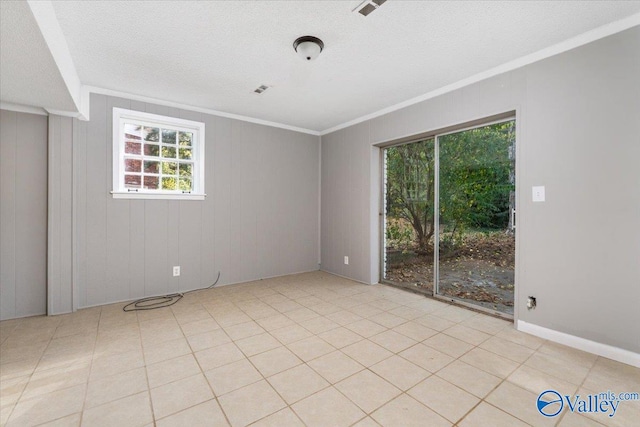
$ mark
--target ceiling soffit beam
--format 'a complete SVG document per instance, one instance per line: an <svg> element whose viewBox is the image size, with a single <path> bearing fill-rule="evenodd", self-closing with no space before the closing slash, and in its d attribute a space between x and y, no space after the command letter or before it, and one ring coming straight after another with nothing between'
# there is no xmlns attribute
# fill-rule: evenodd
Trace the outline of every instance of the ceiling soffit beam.
<svg viewBox="0 0 640 427"><path fill-rule="evenodd" d="M84 98L82 92L82 85L73 62L67 42L58 21L51 0L26 0L29 6L33 15L70 95L75 105L77 112L71 112L52 110L47 109L48 113L61 115L78 117L84 120L89 120L89 105Z"/></svg>

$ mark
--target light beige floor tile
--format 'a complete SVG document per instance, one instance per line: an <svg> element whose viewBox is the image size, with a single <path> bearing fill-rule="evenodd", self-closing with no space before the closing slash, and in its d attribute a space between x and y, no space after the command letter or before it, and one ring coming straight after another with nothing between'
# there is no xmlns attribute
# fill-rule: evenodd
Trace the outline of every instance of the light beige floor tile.
<svg viewBox="0 0 640 427"><path fill-rule="evenodd" d="M285 347L279 347L251 357L250 358L251 361L264 377L268 377L298 365L303 362L294 354Z"/></svg>
<svg viewBox="0 0 640 427"><path fill-rule="evenodd" d="M422 427L426 426L435 427L447 427L452 425L450 422L414 399L405 394L403 394L372 413L371 417L383 427L392 427L396 426L409 427Z"/></svg>
<svg viewBox="0 0 640 427"><path fill-rule="evenodd" d="M458 360L456 360L439 371L436 375L461 388L478 397L483 398L500 383L502 379L473 366L467 364Z"/></svg>
<svg viewBox="0 0 640 427"><path fill-rule="evenodd" d="M405 306L401 306L391 310L389 310L389 313L403 318L407 320L412 320L421 317L425 314L423 311L413 308Z"/></svg>
<svg viewBox="0 0 640 427"><path fill-rule="evenodd" d="M481 331L490 335L494 335L500 331L509 327L513 327L513 321L494 317L486 315L481 315L472 317L461 322L462 325Z"/></svg>
<svg viewBox="0 0 640 427"><path fill-rule="evenodd" d="M279 347L283 345L276 339L268 333L264 333L262 334L256 335L235 341L236 344L244 354L248 357L271 350Z"/></svg>
<svg viewBox="0 0 640 427"><path fill-rule="evenodd" d="M257 323L266 330L270 331L288 326L295 324L295 322L286 316L278 312L277 314L256 320Z"/></svg>
<svg viewBox="0 0 640 427"><path fill-rule="evenodd" d="M379 376L368 370L364 370L336 384L335 387L365 412L370 413L400 394L400 390Z"/></svg>
<svg viewBox="0 0 640 427"><path fill-rule="evenodd" d="M404 392L426 378L431 374L427 371L399 356L395 355L368 368Z"/></svg>
<svg viewBox="0 0 640 427"><path fill-rule="evenodd" d="M393 353L374 343L368 340L363 340L342 349L341 351L359 363L367 367L375 364L393 355Z"/></svg>
<svg viewBox="0 0 640 427"><path fill-rule="evenodd" d="M440 332L451 327L457 323L432 315L429 314L422 317L415 319L414 321L423 325L429 328Z"/></svg>
<svg viewBox="0 0 640 427"><path fill-rule="evenodd" d="M219 398L219 402L223 410L227 416L232 426L245 426L283 409L286 405L285 403L272 388L267 381L263 380L235 391L227 394ZM248 406L247 402L252 402Z"/></svg>
<svg viewBox="0 0 640 427"><path fill-rule="evenodd" d="M211 318L206 318L181 325L183 332L185 336L189 336L212 331L215 330L220 329L220 325Z"/></svg>
<svg viewBox="0 0 640 427"><path fill-rule="evenodd" d="M433 313L433 315L449 320L453 322L458 323L471 318L478 314L474 312L454 305L450 305L446 307Z"/></svg>
<svg viewBox="0 0 640 427"><path fill-rule="evenodd" d="M173 427L208 426L223 427L229 425L219 405L215 399L212 399L177 413L156 421L156 427Z"/></svg>
<svg viewBox="0 0 640 427"><path fill-rule="evenodd" d="M423 341L423 344L435 349L452 357L457 358L473 348L473 345L442 333L439 333Z"/></svg>
<svg viewBox="0 0 640 427"><path fill-rule="evenodd" d="M0 380L0 402L2 405L6 405L15 403L19 399L29 380L30 376L17 377L19 378L4 379Z"/></svg>
<svg viewBox="0 0 640 427"><path fill-rule="evenodd" d="M359 304L353 307L348 308L348 310L364 318L368 318L369 317L383 312L384 311L367 303L363 304Z"/></svg>
<svg viewBox="0 0 640 427"><path fill-rule="evenodd" d="M308 427L323 427L328 426L337 427L350 426L366 415L353 403L334 388L329 387L293 405L292 408L296 413Z"/></svg>
<svg viewBox="0 0 640 427"><path fill-rule="evenodd" d="M279 329L273 330L269 333L285 345L313 336L313 334L301 326L297 324L293 324Z"/></svg>
<svg viewBox="0 0 640 427"><path fill-rule="evenodd" d="M8 427L37 425L45 422L55 420L81 411L83 404L86 387L84 384L28 399L20 400L14 408L9 418L7 425Z"/></svg>
<svg viewBox="0 0 640 427"><path fill-rule="evenodd" d="M356 314L346 310L340 310L342 311L335 312L326 316L326 317L342 326L350 325L363 319L362 317Z"/></svg>
<svg viewBox="0 0 640 427"><path fill-rule="evenodd" d="M640 401L621 401L618 406L615 415L611 417L609 416L611 412L607 413L585 413L584 415L590 419L608 426L617 427L625 427L637 425L640 418ZM600 389L597 391L580 388L577 393L581 398L585 399L588 394L594 395L608 390L606 389ZM610 391L617 393L621 391L620 389L613 389Z"/></svg>
<svg viewBox="0 0 640 427"><path fill-rule="evenodd" d="M254 423L250 427L303 427L305 426L295 413L289 408L285 408Z"/></svg>
<svg viewBox="0 0 640 427"><path fill-rule="evenodd" d="M526 427L527 424L493 406L481 401L481 403L457 425L461 427L476 427L481 426L504 427Z"/></svg>
<svg viewBox="0 0 640 427"><path fill-rule="evenodd" d="M85 402L85 408L89 408L113 401L118 399L145 391L148 389L146 370L141 367L126 372L89 382Z"/></svg>
<svg viewBox="0 0 640 427"><path fill-rule="evenodd" d="M214 392L218 396L222 395L258 381L263 380L262 376L246 358L205 372L206 377Z"/></svg>
<svg viewBox="0 0 640 427"><path fill-rule="evenodd" d="M586 366L569 362L544 353L537 352L530 357L525 363L525 365L536 369L576 385L582 384L591 368ZM638 383L640 386L640 381Z"/></svg>
<svg viewBox="0 0 640 427"><path fill-rule="evenodd" d="M240 311L228 312L220 313L214 310L213 312L209 311L212 316L217 323L225 329L234 325L250 322L251 318L244 313ZM241 330L244 328L238 328Z"/></svg>
<svg viewBox="0 0 640 427"><path fill-rule="evenodd" d="M373 336L368 339L373 342L392 352L393 353L397 353L410 347L416 344L416 341L406 336L392 330L389 330Z"/></svg>
<svg viewBox="0 0 640 427"><path fill-rule="evenodd" d="M68 367L37 372L32 375L28 383L22 393L21 399L27 399L42 395L74 386L86 383L89 377L90 369L89 364L83 363L78 366L73 365Z"/></svg>
<svg viewBox="0 0 640 427"><path fill-rule="evenodd" d="M441 369L453 361L453 358L432 348L420 343L398 354L402 357L432 373Z"/></svg>
<svg viewBox="0 0 640 427"><path fill-rule="evenodd" d="M149 393L146 391L141 393L116 400L84 411L82 418L82 426L101 427L101 426L108 427L114 426L131 427L143 426L153 422Z"/></svg>
<svg viewBox="0 0 640 427"><path fill-rule="evenodd" d="M368 319L372 321L388 328L393 328L408 321L407 320L399 316L394 315L388 312L384 312L369 317Z"/></svg>
<svg viewBox="0 0 640 427"><path fill-rule="evenodd" d="M327 331L320 334L318 336L336 348L342 348L346 346L362 340L363 338L362 336L346 328L342 327L338 327L338 328Z"/></svg>
<svg viewBox="0 0 640 427"><path fill-rule="evenodd" d="M501 378L505 378L513 372L518 367L517 363L495 354L479 348L474 348L459 358L459 360L476 367Z"/></svg>
<svg viewBox="0 0 640 427"><path fill-rule="evenodd" d="M430 408L453 423L457 422L481 400L478 398L442 379L436 376L431 376L420 383L408 391L409 395Z"/></svg>
<svg viewBox="0 0 640 427"><path fill-rule="evenodd" d="M598 357L597 355L579 350L560 344L549 341L545 341L538 349L538 353L546 354L552 356L557 360L566 362L574 365L578 365L590 368L594 365Z"/></svg>
<svg viewBox="0 0 640 427"><path fill-rule="evenodd" d="M217 330L189 336L188 335L187 340L193 352L196 352L210 348L223 344L231 342L231 338L226 334L223 329L217 329Z"/></svg>
<svg viewBox="0 0 640 427"><path fill-rule="evenodd" d="M289 311L284 314L291 319L296 322L300 322L308 320L319 316L320 315L311 309L304 307L298 309Z"/></svg>
<svg viewBox="0 0 640 427"><path fill-rule="evenodd" d="M323 316L326 316L330 314L335 313L342 310L342 308L336 305L329 302L324 302L308 307L319 314Z"/></svg>
<svg viewBox="0 0 640 427"><path fill-rule="evenodd" d="M569 411L564 414L558 425L560 427L601 427L604 425L584 416L578 414L572 413Z"/></svg>
<svg viewBox="0 0 640 427"><path fill-rule="evenodd" d="M229 343L220 345L212 348L197 352L194 354L202 370L205 371L219 367L245 358L245 356L232 341Z"/></svg>
<svg viewBox="0 0 640 427"><path fill-rule="evenodd" d="M364 367L340 351L335 351L311 361L307 364L332 384L334 384L343 379L346 378L363 369Z"/></svg>
<svg viewBox="0 0 640 427"><path fill-rule="evenodd" d="M328 382L318 374L306 365L300 365L272 376L267 379L272 386L289 405L294 403L330 385Z"/></svg>
<svg viewBox="0 0 640 427"><path fill-rule="evenodd" d="M323 332L328 331L339 327L341 326L323 316L319 316L314 318L300 322L300 325L314 334L319 334Z"/></svg>
<svg viewBox="0 0 640 427"><path fill-rule="evenodd" d="M10 362L6 362L3 360L3 356L0 356L0 361L3 361L0 365L0 378L3 380L31 375L35 370L38 364L40 356L37 358L31 358L20 360L14 360Z"/></svg>
<svg viewBox="0 0 640 427"><path fill-rule="evenodd" d="M535 351L527 347L494 336L483 342L479 347L512 360L518 363L524 363Z"/></svg>
<svg viewBox="0 0 640 427"><path fill-rule="evenodd" d="M146 364L148 365L182 356L191 353L192 351L185 337L159 343L152 343L145 346L143 350Z"/></svg>
<svg viewBox="0 0 640 427"><path fill-rule="evenodd" d="M512 327L507 327L496 334L495 336L530 348L536 350L545 342L545 340L529 334L519 331Z"/></svg>
<svg viewBox="0 0 640 427"><path fill-rule="evenodd" d="M367 338L385 331L388 329L386 327L372 321L368 319L364 319L345 325L344 327L361 336Z"/></svg>
<svg viewBox="0 0 640 427"><path fill-rule="evenodd" d="M490 335L484 333L474 329L459 324L451 327L443 331L443 333L468 343L475 346L479 345L491 337Z"/></svg>
<svg viewBox="0 0 640 427"><path fill-rule="evenodd" d="M562 394L573 394L577 389L576 385L560 379L524 365L522 365L508 377L509 381L519 386L528 390L537 395L543 391L551 389L556 390Z"/></svg>
<svg viewBox="0 0 640 427"><path fill-rule="evenodd" d="M353 427L380 427L380 424L379 424L370 417L366 417L352 426Z"/></svg>
<svg viewBox="0 0 640 427"><path fill-rule="evenodd" d="M154 364L146 367L149 385L150 388L154 388L162 385L194 375L201 372L200 368L196 360L192 354L189 354Z"/></svg>
<svg viewBox="0 0 640 427"><path fill-rule="evenodd" d="M315 336L307 338L288 345L288 349L297 355L301 359L306 362L307 362L321 356L329 353L335 350L335 348L321 339Z"/></svg>
<svg viewBox="0 0 640 427"><path fill-rule="evenodd" d="M640 387L640 368L636 368L632 366L601 357L599 357L585 380L583 386L587 389L600 392L609 390L616 391L639 391Z"/></svg>
<svg viewBox="0 0 640 427"><path fill-rule="evenodd" d="M90 380L94 380L141 367L145 365L142 349L133 350L128 352L120 353L103 357L95 358L92 363L91 368Z"/></svg>
<svg viewBox="0 0 640 427"><path fill-rule="evenodd" d="M72 414L65 417L60 418L56 420L41 424L37 427L77 427L81 425L81 421L82 413L75 413L77 414Z"/></svg>
<svg viewBox="0 0 640 427"><path fill-rule="evenodd" d="M254 321L249 321L241 323L235 324L228 326L224 326L225 331L233 340L237 340L260 334L266 331L261 327Z"/></svg>
<svg viewBox="0 0 640 427"><path fill-rule="evenodd" d="M159 419L178 412L213 398L213 394L203 374L198 374L155 388L151 389L151 397L155 418Z"/></svg>
<svg viewBox="0 0 640 427"><path fill-rule="evenodd" d="M415 321L410 321L393 328L393 330L413 339L417 341L422 341L427 339L432 336L437 334L437 331Z"/></svg>
<svg viewBox="0 0 640 427"><path fill-rule="evenodd" d="M505 381L490 394L485 399L485 401L531 425L540 426L555 426L560 416L551 418L541 415L537 409L535 403L537 400L539 393L534 393L517 386L509 381Z"/></svg>
<svg viewBox="0 0 640 427"><path fill-rule="evenodd" d="M277 302L270 304L272 307L281 313L287 313L304 307L296 302L291 300L284 300L286 301Z"/></svg>
<svg viewBox="0 0 640 427"><path fill-rule="evenodd" d="M400 306L401 304L396 303L388 299L384 298L380 298L369 302L369 304L384 311L386 311L391 310Z"/></svg>

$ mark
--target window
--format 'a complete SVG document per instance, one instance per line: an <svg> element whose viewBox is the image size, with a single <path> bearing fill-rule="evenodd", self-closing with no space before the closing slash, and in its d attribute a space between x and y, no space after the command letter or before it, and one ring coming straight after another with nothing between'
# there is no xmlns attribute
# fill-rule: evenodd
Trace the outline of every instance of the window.
<svg viewBox="0 0 640 427"><path fill-rule="evenodd" d="M205 127L203 123L117 108L113 108L113 189L112 194L114 198L180 199L203 200L205 196L204 187L204 137Z"/></svg>

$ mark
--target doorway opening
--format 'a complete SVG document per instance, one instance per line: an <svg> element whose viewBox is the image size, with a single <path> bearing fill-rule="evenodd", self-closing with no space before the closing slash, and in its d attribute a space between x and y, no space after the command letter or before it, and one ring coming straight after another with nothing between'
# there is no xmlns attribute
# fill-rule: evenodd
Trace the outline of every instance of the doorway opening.
<svg viewBox="0 0 640 427"><path fill-rule="evenodd" d="M515 287L515 209L516 193L515 118L511 118L435 134L416 141L386 147L382 151L384 169L383 173L382 258L382 276L384 282L493 313L512 319Z"/></svg>

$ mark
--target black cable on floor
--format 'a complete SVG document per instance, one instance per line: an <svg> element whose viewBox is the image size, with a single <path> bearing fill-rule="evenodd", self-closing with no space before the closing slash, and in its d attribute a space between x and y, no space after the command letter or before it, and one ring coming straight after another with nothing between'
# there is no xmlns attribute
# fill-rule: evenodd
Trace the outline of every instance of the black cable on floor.
<svg viewBox="0 0 640 427"><path fill-rule="evenodd" d="M208 287L200 288L181 293L176 293L139 299L128 304L123 307L123 311L126 312L142 310L150 310L172 306L182 299L184 295L194 292L213 288L218 282L221 274L220 270L214 283Z"/></svg>

